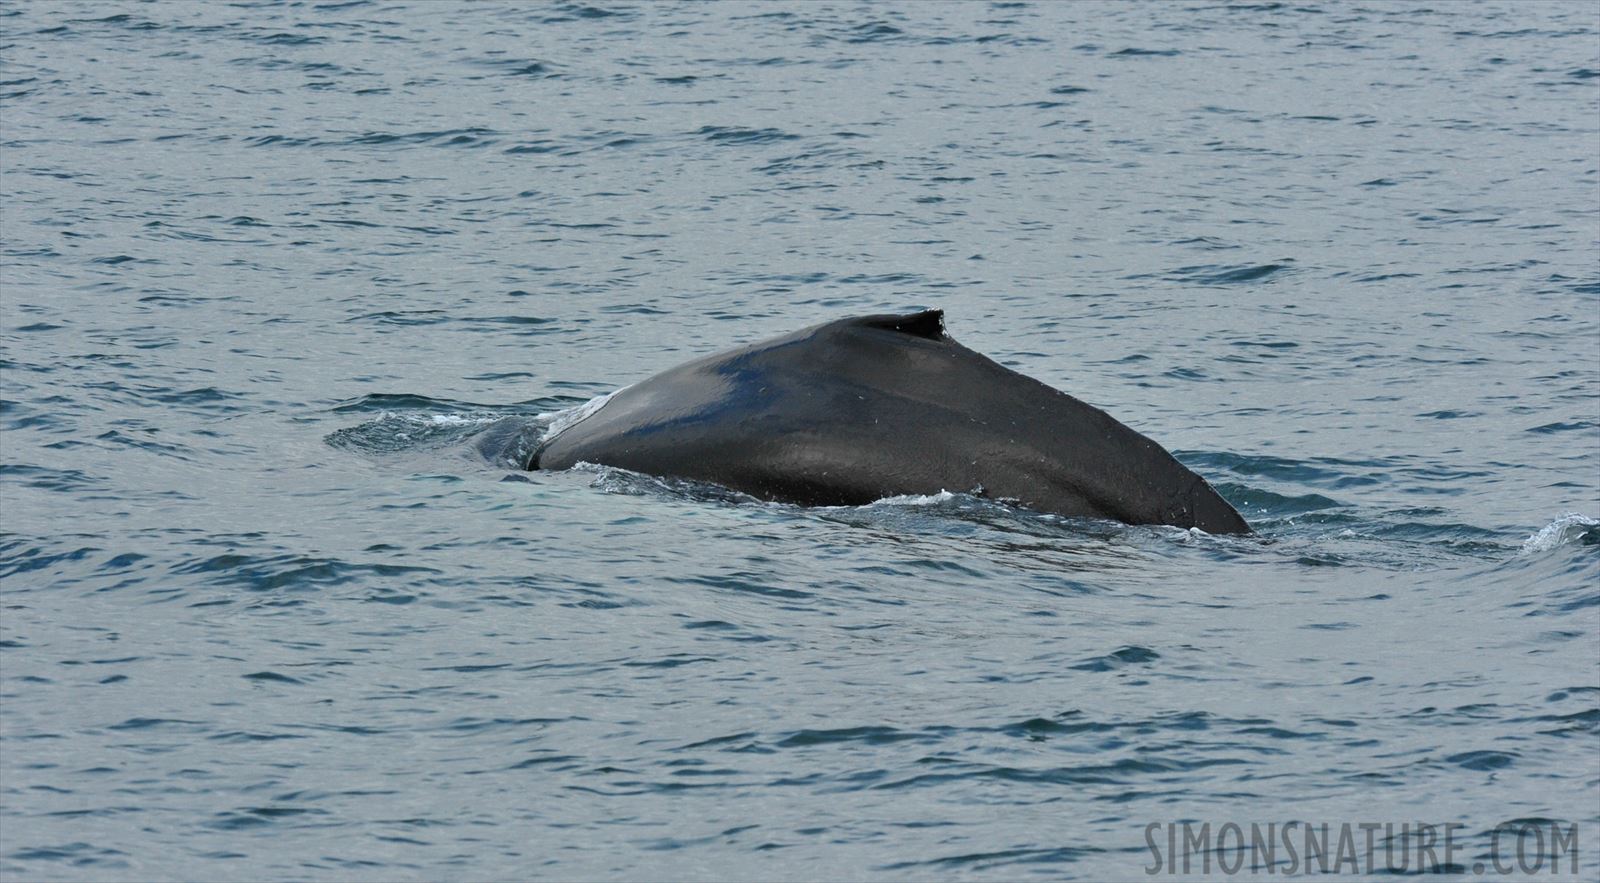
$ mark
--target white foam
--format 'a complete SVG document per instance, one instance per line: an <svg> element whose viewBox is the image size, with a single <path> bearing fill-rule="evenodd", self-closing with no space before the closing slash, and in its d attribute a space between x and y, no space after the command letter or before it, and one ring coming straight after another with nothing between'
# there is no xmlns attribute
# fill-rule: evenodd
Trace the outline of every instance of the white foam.
<svg viewBox="0 0 1600 883"><path fill-rule="evenodd" d="M560 411L542 413L536 416L540 419L551 418L551 422L546 428L540 439L541 443L546 442L597 412L613 397L629 387L624 387L609 393L598 396L580 405Z"/></svg>
<svg viewBox="0 0 1600 883"><path fill-rule="evenodd" d="M448 426L475 425L492 423L502 419L504 415L479 413L455 414L429 414L400 413L385 411L380 414L379 419L397 421L418 426Z"/></svg>
<svg viewBox="0 0 1600 883"><path fill-rule="evenodd" d="M1520 554L1525 555L1549 551L1577 538L1589 530L1600 525L1600 520L1577 513L1567 513L1539 530L1527 539L1521 547Z"/></svg>
<svg viewBox="0 0 1600 883"><path fill-rule="evenodd" d="M924 506L934 505L955 499L956 495L946 490L942 490L938 493L930 495L899 495L887 497L875 501L870 505Z"/></svg>

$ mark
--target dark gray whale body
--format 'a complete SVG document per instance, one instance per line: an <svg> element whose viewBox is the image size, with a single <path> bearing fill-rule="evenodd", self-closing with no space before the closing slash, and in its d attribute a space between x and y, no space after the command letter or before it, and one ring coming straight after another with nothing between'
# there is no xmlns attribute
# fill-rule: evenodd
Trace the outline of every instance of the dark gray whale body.
<svg viewBox="0 0 1600 883"><path fill-rule="evenodd" d="M595 412L546 441L526 463L528 469L564 469L583 461L721 485L765 499L810 505L857 505L896 495L968 492L1050 513L1111 519L1132 524L1164 524L1228 534L1249 533L1246 521L1203 480L1154 442L1079 400L998 364L945 336L941 310L904 315L879 315L839 320L690 362L617 392Z"/></svg>

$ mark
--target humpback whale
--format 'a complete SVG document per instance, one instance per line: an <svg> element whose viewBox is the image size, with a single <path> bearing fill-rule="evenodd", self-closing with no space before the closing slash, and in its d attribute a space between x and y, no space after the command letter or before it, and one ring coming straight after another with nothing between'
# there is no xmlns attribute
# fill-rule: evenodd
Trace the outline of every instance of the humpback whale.
<svg viewBox="0 0 1600 883"><path fill-rule="evenodd" d="M837 320L688 362L618 391L543 440L523 465L529 469L559 470L584 462L721 485L762 499L807 505L860 505L891 496L965 492L1048 513L1201 529L1214 534L1249 534L1249 525L1208 483L1151 440L1089 404L1005 367L948 337L941 310L899 315L873 315Z"/></svg>

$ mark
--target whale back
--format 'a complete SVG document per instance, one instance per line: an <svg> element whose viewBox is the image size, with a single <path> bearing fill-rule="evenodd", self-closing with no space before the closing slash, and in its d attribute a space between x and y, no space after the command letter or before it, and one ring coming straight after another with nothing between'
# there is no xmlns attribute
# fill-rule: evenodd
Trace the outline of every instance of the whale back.
<svg viewBox="0 0 1600 883"><path fill-rule="evenodd" d="M531 458L528 468L563 469L583 461L718 484L765 499L811 505L857 505L896 495L968 492L1062 515L1101 517L1135 524L1158 523L1222 533L1247 533L1250 527L1207 483L1154 442L1084 402L996 363L947 336L940 310L901 315L875 315L834 321L686 363L619 391L594 413L549 439Z"/></svg>

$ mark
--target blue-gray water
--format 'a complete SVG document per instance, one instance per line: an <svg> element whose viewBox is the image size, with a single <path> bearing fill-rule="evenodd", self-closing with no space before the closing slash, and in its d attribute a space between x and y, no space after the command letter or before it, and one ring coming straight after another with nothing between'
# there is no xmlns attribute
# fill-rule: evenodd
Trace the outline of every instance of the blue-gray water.
<svg viewBox="0 0 1600 883"><path fill-rule="evenodd" d="M1600 864L1600 10L1593 4L843 4L23 3L0 4L0 520L0 872L6 879L1143 878L1150 822L1458 822L1468 846L1446 870L1469 871L1507 821L1579 823L1583 877ZM1106 409L1204 473L1260 530L1250 540L1047 518L961 497L817 510L764 504L604 470L517 476L476 456L470 436L495 417L556 412L692 357L836 317L941 306L958 341Z"/></svg>

